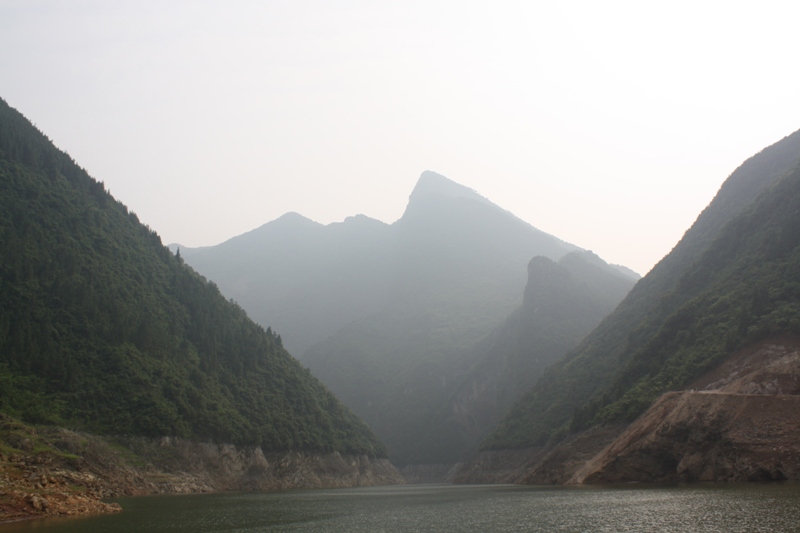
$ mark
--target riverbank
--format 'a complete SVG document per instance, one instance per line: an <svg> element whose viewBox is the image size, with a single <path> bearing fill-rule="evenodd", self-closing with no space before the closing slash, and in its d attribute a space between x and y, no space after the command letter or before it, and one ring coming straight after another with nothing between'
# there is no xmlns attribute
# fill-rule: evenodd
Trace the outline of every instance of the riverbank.
<svg viewBox="0 0 800 533"><path fill-rule="evenodd" d="M152 439L99 437L54 427L33 427L0 414L0 522L48 516L63 516L120 512L119 505L102 501L109 498L153 494L215 492L237 490L275 490L295 488L349 487L401 484L405 481L388 460L334 453L293 452L265 453L258 447L239 447L225 444L199 443L173 438Z"/></svg>

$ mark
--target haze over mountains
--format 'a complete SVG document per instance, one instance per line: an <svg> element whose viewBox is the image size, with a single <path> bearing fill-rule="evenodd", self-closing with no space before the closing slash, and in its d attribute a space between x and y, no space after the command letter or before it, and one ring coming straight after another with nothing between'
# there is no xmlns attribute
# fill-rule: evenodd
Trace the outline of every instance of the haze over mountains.
<svg viewBox="0 0 800 533"><path fill-rule="evenodd" d="M534 254L557 258L576 248L536 229L496 206L475 192L433 172L424 172L409 198L409 204L402 218L391 225L360 215L348 218L343 222L324 226L295 213L289 213L252 231L215 246L195 249L181 247L182 256L199 271L217 283L223 292L241 304L258 323L267 324L280 333L288 349L302 357L308 348L355 320L369 316L389 306L431 293L468 299L471 292L491 293L489 307L506 305L518 299L525 282L524 266ZM464 289L460 276L468 277L481 270L496 272L497 291L485 288ZM452 307L460 307L460 302L452 302Z"/></svg>
<svg viewBox="0 0 800 533"><path fill-rule="evenodd" d="M294 454L296 466L321 485L400 481L390 464L370 461L388 454L399 466L450 465L483 451L458 474L461 481L567 482L798 479L800 416L793 407L800 396L800 131L763 150L738 168L674 249L644 278L534 228L476 193L430 171L422 174L402 218L390 225L360 215L326 227L293 213L215 247L170 253L157 235L14 110L0 100L0 298L0 413L28 422L64 425L106 435L128 435L141 440L175 436L193 443L231 443L245 450L238 467L245 475L216 486L296 486L298 478L272 459L272 474L263 453ZM283 336L302 350L302 366L285 350ZM14 439L33 430L15 421L6 427ZM334 470L303 453L334 456ZM262 328L222 291L265 322ZM184 258L215 281L209 281L184 262ZM324 483L313 469L328 468ZM369 458L345 461L339 453ZM497 457L512 458L500 469Z"/></svg>
<svg viewBox="0 0 800 533"><path fill-rule="evenodd" d="M521 305L529 261L537 255L555 262L572 252L586 253L529 225L473 191L435 173L424 172L412 192L404 215L391 225L359 216L326 227L290 213L253 231L214 247L180 250L187 262L218 284L223 293L240 303L256 320L280 333L284 342L342 400L367 420L389 447L394 461L401 463L455 462L470 445L459 437L433 449L426 440L446 442L429 431L442 418L437 415L481 355L472 346ZM635 274L591 260L628 288L601 306L606 314L633 284ZM590 328L572 331L564 346L577 342Z"/></svg>
<svg viewBox="0 0 800 533"><path fill-rule="evenodd" d="M796 132L747 160L726 180L720 191L669 255L638 283L617 309L566 358L552 366L482 445L484 450L532 448L560 441L570 433L574 436L548 457L529 458L515 468L529 470L523 478L535 483L569 480L567 463L578 464L580 431L600 428L605 424L626 424L642 414L665 392L701 387L703 391L662 397L613 448L614 452L575 479L615 480L776 479L797 477L796 449L790 449L774 434L775 439L765 438L775 424L796 437L799 422L779 406L796 401L797 339L785 335L800 332L800 134ZM769 403L774 421L758 416ZM691 395L713 393L716 399Z"/></svg>
<svg viewBox="0 0 800 533"><path fill-rule="evenodd" d="M452 357L421 365L404 384L407 389L429 400L435 399L439 403L426 425L426 432L421 436L411 427L406 426L405 449L415 450L406 461L413 463L437 462L447 464L467 458L475 452L480 441L506 414L514 403L528 391L547 366L560 359L603 319L630 290L634 281L590 252L573 251L556 262L541 256L533 257L528 266L528 280L522 304L483 338L465 350L454 353ZM394 398L383 407L382 414L389 422L384 426L378 423L372 425L377 431L392 432L391 424L406 417L412 419L413 410L397 409L409 400ZM438 377L450 387L435 383L431 377ZM394 440L405 438L400 432L395 432ZM431 389L427 394L420 394L426 385ZM424 406L417 400L417 409L424 411Z"/></svg>

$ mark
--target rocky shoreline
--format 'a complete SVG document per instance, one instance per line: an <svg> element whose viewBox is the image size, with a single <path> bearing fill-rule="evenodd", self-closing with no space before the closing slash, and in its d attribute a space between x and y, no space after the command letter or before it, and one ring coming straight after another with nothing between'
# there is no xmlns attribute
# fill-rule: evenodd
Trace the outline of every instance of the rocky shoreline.
<svg viewBox="0 0 800 533"><path fill-rule="evenodd" d="M66 516L120 512L119 504L103 502L109 498L152 494L212 492L234 490L278 490L294 488L326 488L401 484L406 482L389 461L360 455L304 452L265 453L258 447L238 447L228 444L198 443L176 438L149 439L139 438L104 438L52 427L32 427L0 415L0 522L50 516Z"/></svg>
<svg viewBox="0 0 800 533"><path fill-rule="evenodd" d="M635 482L752 481L800 480L800 336L785 335L757 343L737 353L684 390L669 392L657 399L649 409L630 425L601 425L571 436L550 447L519 450L496 450L483 452L460 468L455 477L455 483L590 484Z"/></svg>

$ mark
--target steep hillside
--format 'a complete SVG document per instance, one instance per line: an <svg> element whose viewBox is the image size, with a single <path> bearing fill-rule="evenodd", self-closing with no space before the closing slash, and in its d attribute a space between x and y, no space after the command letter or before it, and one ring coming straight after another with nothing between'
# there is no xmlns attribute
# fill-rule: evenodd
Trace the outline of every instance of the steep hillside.
<svg viewBox="0 0 800 533"><path fill-rule="evenodd" d="M57 149L21 115L0 100L0 302L0 410L29 422L58 424L102 434L185 437L190 439L259 446L264 450L335 451L383 456L386 450L369 429L282 348L279 337L251 321L241 307L223 298L214 284L206 281L163 246L158 236L68 157Z"/></svg>
<svg viewBox="0 0 800 533"><path fill-rule="evenodd" d="M526 266L534 255L557 261L578 248L534 228L469 189L433 172L424 172L412 192L404 215L391 226L361 216L324 227L293 213L215 247L181 251L188 263L220 285L222 292L239 302L265 326L275 327L288 347L309 347L299 357L343 402L364 417L390 448L392 459L400 463L454 462L461 455L463 435L456 442L426 433L442 419L442 410L464 378L486 351L475 352L472 347L520 305L526 282ZM615 279L633 278L624 268L614 267ZM513 396L521 385L515 383L510 390ZM516 376L529 387L528 377ZM572 347L578 336L563 344ZM436 441L436 450L426 443Z"/></svg>
<svg viewBox="0 0 800 533"><path fill-rule="evenodd" d="M280 332L287 348L294 354L301 355L311 346L351 322L378 311L387 303L391 286L390 252L392 248L391 230L388 225L361 215L347 218L344 222L324 226L295 213L289 213L254 230L212 247L194 249L171 245L173 251L179 249L185 260L196 270L219 285L221 291L238 302L256 322Z"/></svg>
<svg viewBox="0 0 800 533"><path fill-rule="evenodd" d="M641 280L617 309L565 360L553 366L484 443L483 449L515 448L542 444L552 438L563 436L569 429L576 431L600 422L630 421L643 412L661 393L681 388L721 362L738 349L768 335L800 329L800 290L800 185L800 133L795 133L752 157L730 176L716 197L672 252Z"/></svg>
<svg viewBox="0 0 800 533"><path fill-rule="evenodd" d="M439 421L437 411L447 402L459 380L474 362L470 357L471 346L485 335L518 305L525 283L525 266L533 254L558 259L574 248L533 228L470 190L432 173L424 173L412 194L404 216L392 226L394 248L392 258L389 299L380 311L348 325L309 349L301 360L349 406L365 419L388 446L392 460L399 464L455 462L460 455L461 446L442 434L426 435Z"/></svg>
<svg viewBox="0 0 800 533"><path fill-rule="evenodd" d="M596 456L577 472L570 481L574 483L603 483L625 481L758 481L800 479L800 445L800 336L784 335L757 343L738 353L693 384L690 390L665 393L611 445Z"/></svg>
<svg viewBox="0 0 800 533"><path fill-rule="evenodd" d="M635 282L590 252L575 252L566 255L558 263L538 255L528 264L528 281L522 305L497 327L462 356L471 366L450 388L450 395L434 415L427 434L419 438L416 448L420 457L429 456L444 462L460 460L476 450L477 445L508 411L515 402L528 391L547 366L561 358L603 319L625 296Z"/></svg>
<svg viewBox="0 0 800 533"><path fill-rule="evenodd" d="M231 490L244 491L307 488L358 487L405 483L389 460L335 453L265 451L260 447L190 441L172 437L154 439L132 436L102 437L57 427L24 424L0 413L0 523L42 516L68 516L122 511L120 505L102 500L124 496L171 493L192 493Z"/></svg>
<svg viewBox="0 0 800 533"><path fill-rule="evenodd" d="M556 259L576 248L536 229L486 200L475 192L433 172L424 172L410 196L405 215L391 226L361 215L347 218L344 222L324 226L291 212L252 231L215 246L195 249L180 247L183 257L193 268L219 285L222 292L240 303L257 322L281 332L285 345L303 360L308 349L353 323L383 313L398 314L398 308L442 313L446 327L462 327L462 317L471 322L463 328L469 330L485 316L497 320L515 306L525 282L525 263L536 254ZM485 300L487 311L470 311L453 318L445 315L463 309L462 300L471 304Z"/></svg>

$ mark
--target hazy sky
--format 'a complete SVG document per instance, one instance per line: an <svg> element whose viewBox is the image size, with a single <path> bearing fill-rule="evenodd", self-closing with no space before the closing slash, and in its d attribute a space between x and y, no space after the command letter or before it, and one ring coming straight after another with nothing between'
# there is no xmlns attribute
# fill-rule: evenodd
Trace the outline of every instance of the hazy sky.
<svg viewBox="0 0 800 533"><path fill-rule="evenodd" d="M216 244L294 210L324 224L360 213L391 223L400 217L420 172L431 169L471 188L539 228L644 274L673 247L730 173L748 156L800 128L800 74L797 36L798 2L489 1L212 1L0 0L0 96L32 121L161 235L164 242L195 246Z"/></svg>

